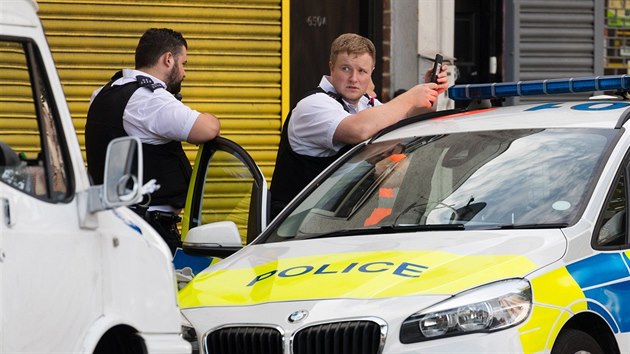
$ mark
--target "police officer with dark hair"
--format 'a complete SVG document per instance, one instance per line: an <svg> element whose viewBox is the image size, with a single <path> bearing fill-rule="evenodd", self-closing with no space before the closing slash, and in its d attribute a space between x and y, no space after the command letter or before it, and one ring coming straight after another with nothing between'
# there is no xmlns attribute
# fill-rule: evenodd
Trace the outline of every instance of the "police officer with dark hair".
<svg viewBox="0 0 630 354"><path fill-rule="evenodd" d="M103 183L104 161L107 145L114 138L124 136L136 136L142 141L145 180L156 179L161 188L149 196L148 200L132 208L146 219L163 237L173 253L181 243L181 237L177 228L180 211L184 206L192 169L182 147L181 141L197 144L212 140L219 134L220 124L217 118L209 113L201 113L183 104L178 98L182 82L186 76L184 68L187 62L187 43L181 33L165 28L151 28L142 35L137 46L135 56L135 69L124 69L116 73L108 83L93 93L87 117L85 132L88 171L94 183L99 184Z"/></svg>

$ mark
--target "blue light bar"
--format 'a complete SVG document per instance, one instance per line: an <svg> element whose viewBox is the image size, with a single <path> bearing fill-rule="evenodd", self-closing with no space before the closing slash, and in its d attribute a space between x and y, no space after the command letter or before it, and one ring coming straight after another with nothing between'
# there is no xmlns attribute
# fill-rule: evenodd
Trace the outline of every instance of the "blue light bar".
<svg viewBox="0 0 630 354"><path fill-rule="evenodd" d="M454 100L461 100L484 99L534 95L541 95L588 92L615 90L630 90L630 75L612 75L610 76L602 76L560 79L537 80L499 83L455 85L448 89L448 97Z"/></svg>

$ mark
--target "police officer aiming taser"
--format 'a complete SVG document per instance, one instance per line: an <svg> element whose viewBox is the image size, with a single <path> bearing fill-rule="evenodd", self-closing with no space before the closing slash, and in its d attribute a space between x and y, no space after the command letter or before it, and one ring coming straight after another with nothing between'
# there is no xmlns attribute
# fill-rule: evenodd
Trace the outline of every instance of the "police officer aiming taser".
<svg viewBox="0 0 630 354"><path fill-rule="evenodd" d="M271 185L271 218L275 217L290 201L320 173L353 146L373 136L379 131L404 119L426 111L435 109L438 95L448 89L447 66L443 65L436 73L435 79L431 79L431 68L425 74L425 83L416 85L390 101L383 104L374 98L372 91L373 84L371 76L376 62L376 50L371 40L354 33L345 33L336 38L331 45L329 64L330 74L323 76L317 88L306 93L292 110L286 120L283 127Z"/></svg>
<svg viewBox="0 0 630 354"><path fill-rule="evenodd" d="M116 73L108 83L94 92L91 99L85 130L85 141L89 175L95 184L103 183L104 162L107 145L112 139L123 136L136 136L142 141L145 180L155 179L161 187L140 204L131 208L146 219L163 236L173 254L182 241L177 227L180 212L184 205L192 169L182 147L181 141L198 144L214 139L219 134L220 124L217 118L209 113L201 113L185 105L177 98L185 75L184 67L187 62L187 43L181 33L165 28L153 28L146 31L140 39L135 54L135 69L124 69Z"/></svg>

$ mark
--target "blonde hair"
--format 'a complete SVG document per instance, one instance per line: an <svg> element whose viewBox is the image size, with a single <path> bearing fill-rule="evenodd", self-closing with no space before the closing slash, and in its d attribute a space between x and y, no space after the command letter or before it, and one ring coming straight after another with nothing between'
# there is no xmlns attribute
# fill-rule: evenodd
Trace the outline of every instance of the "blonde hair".
<svg viewBox="0 0 630 354"><path fill-rule="evenodd" d="M344 52L349 55L354 54L358 54L358 55L366 53L370 54L374 64L376 61L376 52L375 47L371 40L362 36L352 33L347 33L339 36L334 40L331 46L330 58L330 62L335 63L338 55Z"/></svg>

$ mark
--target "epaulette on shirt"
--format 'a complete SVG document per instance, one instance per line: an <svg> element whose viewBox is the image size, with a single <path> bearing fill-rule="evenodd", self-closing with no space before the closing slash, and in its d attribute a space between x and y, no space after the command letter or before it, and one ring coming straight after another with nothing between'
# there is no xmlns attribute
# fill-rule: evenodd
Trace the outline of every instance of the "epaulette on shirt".
<svg viewBox="0 0 630 354"><path fill-rule="evenodd" d="M138 84L139 87L146 87L150 89L153 91L160 88L166 88L160 83L154 83L152 79L148 77L141 75L137 75L136 77Z"/></svg>
<svg viewBox="0 0 630 354"><path fill-rule="evenodd" d="M344 101L343 102L342 96L335 92L325 90L319 86L314 89L312 89L306 92L302 98L318 93L324 93L336 101L340 104L346 112L350 113L350 109L349 108Z"/></svg>

